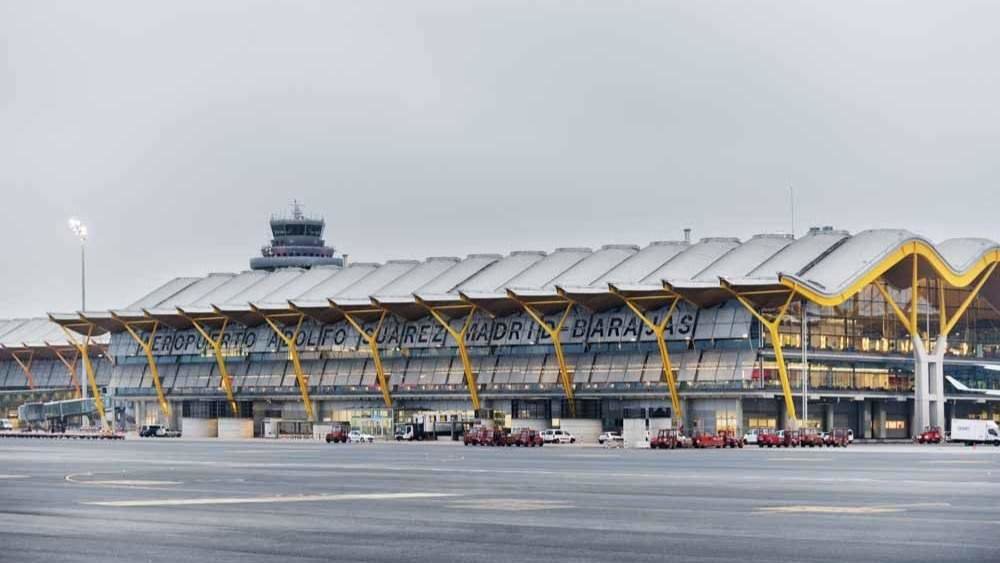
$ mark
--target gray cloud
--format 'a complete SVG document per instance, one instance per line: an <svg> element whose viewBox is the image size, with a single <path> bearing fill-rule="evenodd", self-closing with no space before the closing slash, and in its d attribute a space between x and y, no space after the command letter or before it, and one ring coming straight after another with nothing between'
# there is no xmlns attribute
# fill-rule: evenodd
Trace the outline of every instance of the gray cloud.
<svg viewBox="0 0 1000 563"><path fill-rule="evenodd" d="M0 230L9 264L0 278L0 318L78 308L77 249L64 221L79 214L90 225L90 304L96 308L120 307L171 276L242 269L266 238L266 217L296 197L329 221L327 238L357 259L369 260L677 238L687 225L699 236L789 230L787 188L796 186L800 225L833 224L843 228L904 227L938 240L959 235L997 238L1000 120L1000 38L995 29L1000 7L992 3L883 2L879 3L475 2L445 2L176 2L0 2Z"/></svg>

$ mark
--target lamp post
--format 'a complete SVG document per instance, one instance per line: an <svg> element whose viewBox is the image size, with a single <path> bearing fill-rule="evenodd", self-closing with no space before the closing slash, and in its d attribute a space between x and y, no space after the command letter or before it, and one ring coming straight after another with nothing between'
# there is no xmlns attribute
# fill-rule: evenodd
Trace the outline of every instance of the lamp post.
<svg viewBox="0 0 1000 563"><path fill-rule="evenodd" d="M86 272L85 265L85 245L88 233L87 227L78 219L74 217L68 220L68 227L80 241L80 256L81 260L80 264L81 280L81 312L86 310L86 281L85 276ZM81 397L86 400L88 391L86 383L81 386Z"/></svg>
<svg viewBox="0 0 1000 563"><path fill-rule="evenodd" d="M70 218L68 222L69 228L80 241L81 273L81 311L86 311L86 280L85 257L85 245L88 233L87 227L78 218Z"/></svg>

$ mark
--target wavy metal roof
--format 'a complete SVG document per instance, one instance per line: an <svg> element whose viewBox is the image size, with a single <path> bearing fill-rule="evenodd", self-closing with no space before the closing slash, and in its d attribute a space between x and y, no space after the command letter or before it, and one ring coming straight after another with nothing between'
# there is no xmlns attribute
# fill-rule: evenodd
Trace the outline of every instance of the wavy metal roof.
<svg viewBox="0 0 1000 563"><path fill-rule="evenodd" d="M656 242L641 249L628 245L609 245L595 251L585 248L559 248L551 253L523 251L504 256L480 253L464 258L431 258L424 261L400 260L379 264L355 263L343 268L214 274L201 278L172 279L127 308L174 315L177 307L204 307L236 312L253 309L288 309L288 302L301 309L327 309L331 300L340 308L386 306L413 316L424 311L415 298L442 303L469 300L478 304L505 302L498 312L508 310L513 296L543 299L560 294L571 300L581 296L607 307L618 303L607 286L642 292L662 292L665 283L674 290L696 292L705 303L728 299L721 283L731 287L754 286L794 287L809 299L836 301L879 274L898 287L906 286L913 267L902 263L904 257L918 255L922 275L934 269L949 277L950 282L963 287L973 282L988 265L1000 261L1000 245L991 240L978 238L951 239L936 245L908 231L893 229L868 230L854 235L824 227L795 240L785 235L758 235L743 243L733 238L706 238L694 244L683 242ZM32 336L26 320L0 322L0 342ZM984 295L1000 299L1000 284L990 281ZM67 325L79 315L52 315L54 321Z"/></svg>

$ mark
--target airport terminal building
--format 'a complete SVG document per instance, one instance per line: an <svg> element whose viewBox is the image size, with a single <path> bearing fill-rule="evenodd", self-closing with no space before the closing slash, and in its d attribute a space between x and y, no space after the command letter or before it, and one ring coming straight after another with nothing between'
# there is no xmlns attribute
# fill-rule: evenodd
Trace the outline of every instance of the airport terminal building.
<svg viewBox="0 0 1000 563"><path fill-rule="evenodd" d="M764 233L748 239L712 238L579 248L389 261L385 263L345 262L322 243L322 221L296 215L271 221L275 237L249 271L172 279L132 303L113 310L52 314L46 319L0 321L0 385L7 396L44 390L72 394L83 384L108 405L118 425L165 424L189 427L197 420L251 419L259 436L267 420L281 420L283 431L308 433L315 422L346 421L375 435L391 435L394 423L415 420L468 422L488 418L506 426L582 424L611 431L634 419L709 430L808 425L821 428L850 427L858 437L905 438L929 425L946 426L951 416L1000 418L999 397L959 391L945 380L948 375L974 389L1000 389L1000 285L994 271L1000 259L1000 245L987 239L953 239L936 244L905 230L877 229L852 234L831 228L816 228L799 238Z"/></svg>

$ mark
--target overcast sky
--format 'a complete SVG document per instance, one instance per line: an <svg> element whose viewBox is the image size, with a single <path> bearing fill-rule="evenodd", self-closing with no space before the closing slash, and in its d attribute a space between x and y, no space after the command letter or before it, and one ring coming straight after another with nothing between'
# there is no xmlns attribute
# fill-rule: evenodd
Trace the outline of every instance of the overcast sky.
<svg viewBox="0 0 1000 563"><path fill-rule="evenodd" d="M327 220L327 240L356 260L364 261L675 239L690 225L696 237L790 231L789 185L795 187L799 233L809 225L828 224L852 230L902 226L936 240L957 236L1000 238L997 225L1000 194L1000 4L993 2L714 2L321 1L307 2L44 2L0 0L0 238L5 246L0 281L0 319L79 309L78 247L66 226L67 217L79 215L90 227L88 309L122 307L173 276L242 270L268 237L266 219L296 198Z"/></svg>

